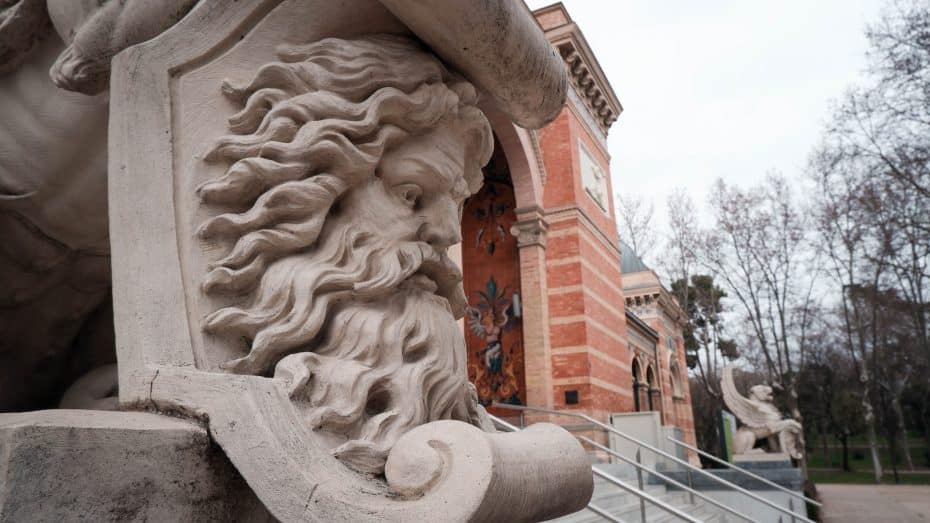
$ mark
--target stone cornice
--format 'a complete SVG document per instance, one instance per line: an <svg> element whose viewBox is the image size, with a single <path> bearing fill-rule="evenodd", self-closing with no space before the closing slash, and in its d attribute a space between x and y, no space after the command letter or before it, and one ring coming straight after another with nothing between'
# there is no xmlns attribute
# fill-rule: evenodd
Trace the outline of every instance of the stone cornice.
<svg viewBox="0 0 930 523"><path fill-rule="evenodd" d="M635 325L649 337L653 339L653 343L657 343L659 338L658 332L656 331L631 311L627 310L625 314L628 321L628 325Z"/></svg>
<svg viewBox="0 0 930 523"><path fill-rule="evenodd" d="M652 285L640 285L633 287L623 287L627 307L637 313L648 314L649 310L657 306L664 314L668 318L677 325L683 326L685 321L685 313L673 295L660 284L656 276L656 283Z"/></svg>
<svg viewBox="0 0 930 523"><path fill-rule="evenodd" d="M533 12L542 27L547 37L564 61L568 70L571 85L601 132L606 134L612 124L622 112L623 108L581 31L568 14L563 5L559 3Z"/></svg>

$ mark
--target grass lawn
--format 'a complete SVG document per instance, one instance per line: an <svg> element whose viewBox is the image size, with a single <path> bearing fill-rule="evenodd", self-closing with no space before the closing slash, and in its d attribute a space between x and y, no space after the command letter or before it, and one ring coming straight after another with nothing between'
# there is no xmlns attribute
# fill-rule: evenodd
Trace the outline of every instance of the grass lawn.
<svg viewBox="0 0 930 523"><path fill-rule="evenodd" d="M864 484L874 484L872 470L866 469L851 472L833 471L809 471L809 479L815 483L841 483ZM910 473L903 472L899 473L900 484L919 485L930 485L930 473ZM885 470L883 477L882 484L894 484L894 477L891 471Z"/></svg>
<svg viewBox="0 0 930 523"><path fill-rule="evenodd" d="M830 459L826 459L820 447L815 447L808 452L808 466L814 468L834 468L840 466L842 458L842 449L837 447L830 447ZM855 470L871 470L871 459L868 447L857 445L850 447L850 466ZM924 465L928 459L926 446L922 443L911 443L910 447L912 459L917 467ZM891 469L891 455L887 447L883 444L879 448L879 456L883 467ZM899 455L898 461L899 468L903 468L903 456Z"/></svg>

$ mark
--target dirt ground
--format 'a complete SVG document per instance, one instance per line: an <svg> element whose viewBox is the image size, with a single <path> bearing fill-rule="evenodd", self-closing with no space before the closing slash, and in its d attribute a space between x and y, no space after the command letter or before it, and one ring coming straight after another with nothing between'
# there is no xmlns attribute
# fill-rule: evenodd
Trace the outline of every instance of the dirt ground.
<svg viewBox="0 0 930 523"><path fill-rule="evenodd" d="M919 485L861 485L839 484L818 484L817 487L824 504L823 511L823 522L828 523L890 522L899 523L913 523L930 522L930 486Z"/></svg>

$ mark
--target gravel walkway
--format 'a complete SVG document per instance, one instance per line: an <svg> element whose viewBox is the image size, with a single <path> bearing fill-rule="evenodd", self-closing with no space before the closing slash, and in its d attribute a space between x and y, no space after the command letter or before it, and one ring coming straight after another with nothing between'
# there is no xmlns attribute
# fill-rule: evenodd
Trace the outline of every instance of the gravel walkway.
<svg viewBox="0 0 930 523"><path fill-rule="evenodd" d="M871 523L876 522L915 523L930 522L930 486L894 485L865 485L827 484L819 483L817 487L824 504L823 513L825 523Z"/></svg>

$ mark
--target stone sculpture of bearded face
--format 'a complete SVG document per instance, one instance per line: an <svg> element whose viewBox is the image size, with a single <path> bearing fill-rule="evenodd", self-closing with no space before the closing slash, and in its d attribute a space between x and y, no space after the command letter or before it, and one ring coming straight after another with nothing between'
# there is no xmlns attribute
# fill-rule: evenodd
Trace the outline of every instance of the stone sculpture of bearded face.
<svg viewBox="0 0 930 523"><path fill-rule="evenodd" d="M481 415L466 380L464 339L456 322L466 308L461 272L445 251L459 240L462 202L481 185L480 167L489 160L492 144L489 123L476 107L476 90L407 38L372 36L353 40L330 39L281 51L282 60L262 67L247 87L224 86L225 94L244 106L229 122L233 134L221 138L206 160L231 162L224 176L204 182L198 192L206 205L227 210L205 221L199 233L206 239L229 242L228 255L214 263L201 285L206 293L233 296L232 305L220 308L205 319L205 330L222 338L248 340L248 352L224 365L228 372L274 376L285 380L289 394L309 426L329 441L335 455L348 465L363 472L380 473L392 444L407 431L429 421L452 418L480 424Z"/></svg>

